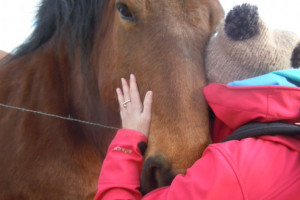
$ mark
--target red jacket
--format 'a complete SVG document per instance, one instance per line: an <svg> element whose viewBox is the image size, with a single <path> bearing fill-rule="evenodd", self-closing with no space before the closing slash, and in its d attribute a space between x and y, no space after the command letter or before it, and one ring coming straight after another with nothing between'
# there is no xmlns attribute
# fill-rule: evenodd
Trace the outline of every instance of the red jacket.
<svg viewBox="0 0 300 200"><path fill-rule="evenodd" d="M300 199L300 136L265 136L257 138L247 138L239 141L235 140L222 143L215 143L208 146L202 156L192 167L188 169L185 175L177 175L170 186L158 189L142 197L138 190L143 158L137 146L140 141L147 141L143 135L133 130L120 130L109 147L107 156L103 164L98 185L98 192L95 199L151 199L155 200L164 199L185 199L256 199ZM209 105L216 115L213 137L216 141L220 141L234 130L242 125L251 121L269 122L274 121L282 121L293 123L300 121L299 111L300 107L300 88L276 86L244 87L233 87L216 84L211 84L203 90Z"/></svg>

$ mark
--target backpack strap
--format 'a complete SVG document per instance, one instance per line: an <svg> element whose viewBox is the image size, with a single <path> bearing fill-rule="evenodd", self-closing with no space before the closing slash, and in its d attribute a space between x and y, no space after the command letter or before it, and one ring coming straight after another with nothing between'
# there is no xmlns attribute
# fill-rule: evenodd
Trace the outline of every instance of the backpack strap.
<svg viewBox="0 0 300 200"><path fill-rule="evenodd" d="M276 122L268 123L253 122L240 127L236 130L229 136L222 141L223 142L229 141L232 140L239 140L250 137L256 137L270 135L294 135L299 134L300 136L300 128L299 126L283 123Z"/></svg>

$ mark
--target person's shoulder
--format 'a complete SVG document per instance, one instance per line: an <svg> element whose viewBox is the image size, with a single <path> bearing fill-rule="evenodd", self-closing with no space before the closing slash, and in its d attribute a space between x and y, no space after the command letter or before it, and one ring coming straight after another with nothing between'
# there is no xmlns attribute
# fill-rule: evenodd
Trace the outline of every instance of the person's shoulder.
<svg viewBox="0 0 300 200"><path fill-rule="evenodd" d="M267 196L274 194L276 188L286 188L286 185L300 186L300 181L295 182L294 178L300 172L299 163L299 151L295 151L292 147L300 144L296 137L280 136L262 136L264 137L252 138L247 138L240 140L234 140L222 143L211 144L208 148L212 152L223 156L221 159L225 159L230 165L235 172L236 176L247 192L249 199L256 199L263 194ZM281 183L277 181L281 179Z"/></svg>
<svg viewBox="0 0 300 200"><path fill-rule="evenodd" d="M251 182L251 178L249 179L245 177L251 174L255 176L260 173L272 176L273 173L282 174L286 174L293 173L288 171L286 167L288 166L292 169L299 164L300 141L298 136L287 136L277 135L273 136L269 136L253 137L246 138L241 140L233 140L222 143L213 144L208 147L214 151L217 151L237 169L243 178L247 179L247 182ZM274 168L274 163L276 163L276 168ZM297 163L294 161L298 159ZM291 165L295 165L294 167Z"/></svg>
<svg viewBox="0 0 300 200"><path fill-rule="evenodd" d="M225 142L217 143L209 145L207 149L208 151L217 152L223 156L227 160L231 162L239 168L243 168L249 164L253 165L257 164L260 165L260 163L267 162L270 157L270 160L272 156L276 156L274 152L275 152L279 149L284 149L286 148L284 144L280 145L276 142L278 140L272 140L266 139L262 137L250 137L240 140L233 140ZM276 135L272 137L277 137Z"/></svg>
<svg viewBox="0 0 300 200"><path fill-rule="evenodd" d="M253 147L254 146L259 145L261 139L252 137L251 137L240 140L232 140L224 142L214 143L208 146L208 148L215 149L219 151L225 152L229 154L235 153L234 152L238 149L245 149L245 150Z"/></svg>

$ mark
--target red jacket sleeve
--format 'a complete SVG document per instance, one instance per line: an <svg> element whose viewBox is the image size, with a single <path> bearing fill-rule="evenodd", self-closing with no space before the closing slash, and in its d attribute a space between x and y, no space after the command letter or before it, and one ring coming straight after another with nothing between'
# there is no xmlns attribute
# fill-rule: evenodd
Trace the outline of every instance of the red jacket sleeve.
<svg viewBox="0 0 300 200"><path fill-rule="evenodd" d="M119 130L117 134L110 145L108 149L107 155L103 163L98 183L98 191L94 199L107 199L111 200L116 199L140 199L142 198L141 194L138 190L140 186L140 176L142 168L143 161L143 157L138 147L138 143L143 142L147 142L147 138L140 133L134 130L123 129Z"/></svg>
<svg viewBox="0 0 300 200"><path fill-rule="evenodd" d="M146 142L147 140L142 134L132 130L120 130L112 142L108 150L107 156L103 163L98 185L98 191L95 199L107 199L111 200L118 199L136 199L153 200L164 199L168 200L185 199L243 199L244 196L239 178L238 171L230 161L216 148L212 146L208 147L202 157L189 169L185 175L177 175L170 187L164 187L151 192L143 197L139 191L140 183L140 175L143 162L143 158L138 147L138 143L142 141Z"/></svg>

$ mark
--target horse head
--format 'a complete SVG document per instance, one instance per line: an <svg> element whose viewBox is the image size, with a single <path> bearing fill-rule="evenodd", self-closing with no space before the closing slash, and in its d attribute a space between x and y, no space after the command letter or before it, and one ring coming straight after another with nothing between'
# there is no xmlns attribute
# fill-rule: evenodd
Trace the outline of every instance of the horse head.
<svg viewBox="0 0 300 200"><path fill-rule="evenodd" d="M201 155L205 147L211 142L209 132L209 123L207 107L202 93L202 89L206 83L203 60L204 50L209 39L215 29L218 22L223 16L223 11L218 1L212 0L178 0L156 1L146 0L116 1L109 4L107 10L111 13L105 21L105 33L98 36L97 41L102 41L96 47L100 53L98 58L99 66L112 69L109 73L101 74L105 69L99 70L98 80L111 83L110 92L107 92L107 85L99 84L100 91L106 91L103 103L110 106L112 110L116 109L115 101L111 101L111 96L121 77L128 77L130 73L134 73L138 80L139 88L143 96L147 90L152 90L154 95L152 124L150 130L149 142L145 157L141 180L142 191L146 193L152 189L170 184L176 174L185 172ZM112 81L113 75L117 79ZM106 63L102 64L105 59Z"/></svg>

